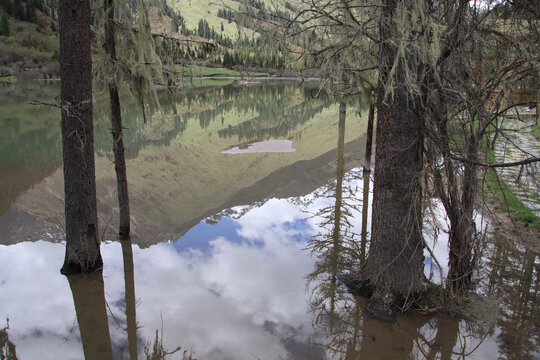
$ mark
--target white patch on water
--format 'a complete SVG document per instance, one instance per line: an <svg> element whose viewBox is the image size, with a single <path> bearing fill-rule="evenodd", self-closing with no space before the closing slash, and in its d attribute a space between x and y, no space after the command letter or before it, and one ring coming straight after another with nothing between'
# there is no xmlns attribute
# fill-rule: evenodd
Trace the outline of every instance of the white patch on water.
<svg viewBox="0 0 540 360"><path fill-rule="evenodd" d="M283 153L294 152L297 150L292 147L292 141L288 140L268 140L266 141L258 142L249 144L247 148L243 149L237 146L227 150L220 152L223 154L231 154L236 155L236 154L259 153Z"/></svg>

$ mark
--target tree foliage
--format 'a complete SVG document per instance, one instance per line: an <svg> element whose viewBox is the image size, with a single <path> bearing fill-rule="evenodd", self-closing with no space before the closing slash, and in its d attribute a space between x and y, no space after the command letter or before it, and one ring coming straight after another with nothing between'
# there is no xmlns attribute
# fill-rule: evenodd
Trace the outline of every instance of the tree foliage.
<svg viewBox="0 0 540 360"><path fill-rule="evenodd" d="M377 2L369 1L333 1L303 1L298 8L295 21L303 27L296 35L303 36L306 50L302 55L321 70L328 84L338 84L346 79L365 94L379 88L378 111L401 96L421 122L420 132L423 137L424 178L422 187L441 200L450 221L450 270L448 287L459 294L471 288L472 274L479 258L481 236L475 226L474 215L478 205L479 180L485 168L503 167L508 164L492 164L489 153L498 137L505 137L504 129L499 120L508 109L521 105L512 100L511 94L519 84L533 84L538 92L539 56L538 7L527 1L413 1L401 0ZM389 46L394 53L389 64L381 63L380 51ZM524 152L522 164L533 164L539 160ZM384 16L387 4L395 9L389 16ZM385 76L380 76L383 69L387 72Z"/></svg>
<svg viewBox="0 0 540 360"><path fill-rule="evenodd" d="M4 11L0 9L0 35L7 36L11 35L10 34L10 23L8 14Z"/></svg>

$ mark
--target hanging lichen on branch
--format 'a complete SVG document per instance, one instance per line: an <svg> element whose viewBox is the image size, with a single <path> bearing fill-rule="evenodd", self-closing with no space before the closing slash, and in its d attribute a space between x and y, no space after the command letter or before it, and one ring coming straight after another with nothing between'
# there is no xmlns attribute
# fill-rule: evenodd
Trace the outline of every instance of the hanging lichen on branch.
<svg viewBox="0 0 540 360"><path fill-rule="evenodd" d="M147 5L143 0L136 0L136 14L132 15L133 11L126 2L114 0L114 25L117 36L117 46L118 50L116 60L112 61L104 52L104 46L98 46L99 53L94 62L94 72L98 80L98 90L105 91L110 83L123 84L128 84L132 94L136 97L143 110L144 117L146 104L158 104L155 83L163 83L164 73L162 61L156 51L156 41L151 31ZM101 23L105 21L107 15L102 12L96 17L98 20L97 29L104 29ZM98 30L98 43L105 44L105 33Z"/></svg>

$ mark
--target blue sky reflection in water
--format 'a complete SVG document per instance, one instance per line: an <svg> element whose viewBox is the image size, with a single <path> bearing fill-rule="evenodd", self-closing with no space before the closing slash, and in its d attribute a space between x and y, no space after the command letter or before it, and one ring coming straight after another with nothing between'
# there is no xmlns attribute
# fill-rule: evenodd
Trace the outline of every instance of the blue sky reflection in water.
<svg viewBox="0 0 540 360"><path fill-rule="evenodd" d="M198 359L252 359L254 355L262 359L276 359L294 354L300 358L343 358L323 346L334 336L348 332L331 331L329 325L312 327L314 319L323 314L310 311L311 290L315 284L307 288L305 276L313 270L315 260L305 251L306 241L321 230L317 225L322 218L309 217L330 204L331 200L321 196L319 191L301 198L271 199L259 206L235 207L214 226L201 222L176 242L162 243L143 249L133 245L136 297L139 346L154 337L156 329L163 329L164 343L169 350L179 346L193 350ZM77 359L83 357L71 292L67 280L58 274L56 263L63 257L64 245L39 241L0 247L0 271L1 275L0 312L10 318L9 339L16 344L20 359ZM118 359L122 348L126 347L126 335L116 323L125 326L124 303L124 279L121 245L115 241L103 244L105 296L110 309L109 324L113 348ZM421 334L432 339L437 337L436 320L424 316L422 320L399 319L396 324L372 324L369 319L359 323L361 332L372 333L374 337L400 336L407 341L406 333ZM371 344L358 343L372 356L406 356L408 348L388 338ZM473 353L480 359L496 358L498 351L493 338L489 337L481 342L468 335L467 325L456 320L463 338L470 337L467 349L480 345ZM342 293L336 298L345 320L355 299ZM419 355L421 346L409 350ZM356 232L360 229L360 222L353 224Z"/></svg>
<svg viewBox="0 0 540 360"><path fill-rule="evenodd" d="M134 246L136 296L139 302L137 308L137 320L142 326L138 334L141 340L152 338L155 330L163 327L165 343L171 348L181 345L193 349L199 358L251 358L250 353L266 359L285 352L283 341L289 338L304 344L311 333L310 320L305 299L306 293L304 275L313 269L313 261L304 250L308 228L315 232L313 225L304 222L305 213L285 200L272 199L260 208L253 209L237 220L226 218L216 226L217 233L213 234L204 228L209 225L203 223L186 234L188 240L200 236L201 246L180 247L183 238L174 243L162 243L143 249ZM63 245L39 241L34 243L24 243L2 248L0 252L0 263L2 276L1 309L10 319L10 339L16 344L20 358L80 358L81 350L77 332L73 302L67 281L52 264L63 257ZM120 244L113 242L101 246L105 264L104 275L106 299L114 314L122 319L123 289L123 269ZM113 348L121 348L125 335L114 326L114 320L109 318Z"/></svg>
<svg viewBox="0 0 540 360"><path fill-rule="evenodd" d="M143 346L154 339L156 330L163 331L164 346L171 351L178 346L192 350L197 359L358 359L390 359L456 357L465 352L465 358L492 359L507 353L509 359L534 359L538 355L537 314L538 256L509 244L507 240L496 241L486 249L480 292L491 297L493 303L481 303L489 314L482 321L468 322L448 317L398 317L396 324L376 323L363 315L365 303L332 286L327 272L306 286L306 276L316 270L319 259L310 257L305 245L318 233L329 234L331 227L319 228L323 213L332 211L334 187L326 185L336 176L337 106L328 102L316 103L298 87L260 86L198 89L169 101L144 124L131 107L126 109L128 149L133 150L128 161L133 222L133 250L139 355L143 356ZM0 163L3 174L0 184L0 332L7 325L3 319L9 318L8 334L20 359L80 359L84 357L72 292L67 279L59 274L65 248L62 242L63 192L58 113L24 108L25 100L35 95L21 95L18 88L19 100L0 104ZM111 340L116 359L127 346L124 278L121 243L105 241L102 246L105 291ZM101 230L113 217L116 201L108 119L103 109L97 109L96 164ZM292 139L295 152L224 155L220 152L248 142L254 136ZM438 233L434 254L447 272L446 222L440 216L442 208L434 201L426 217L425 235L431 244ZM364 144L361 136L366 122L349 111L345 144L346 169L358 166ZM361 170L355 169L346 173L347 188L356 187L353 198L360 202L362 195ZM360 234L361 216L357 211L350 219L350 233ZM437 282L438 272L427 258L426 274ZM53 94L48 86L37 97ZM114 230L104 238L114 239Z"/></svg>

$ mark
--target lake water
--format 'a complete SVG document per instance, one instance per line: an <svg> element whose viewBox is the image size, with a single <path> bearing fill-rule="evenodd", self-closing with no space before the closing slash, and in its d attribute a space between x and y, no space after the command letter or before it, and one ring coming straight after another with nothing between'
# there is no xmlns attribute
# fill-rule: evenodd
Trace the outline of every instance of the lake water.
<svg viewBox="0 0 540 360"><path fill-rule="evenodd" d="M137 105L125 98L123 107L132 221L132 241L116 241L116 189L106 97L95 99L96 171L103 271L84 277L59 275L65 251L63 228L63 182L59 114L58 109L26 105L30 99L54 102L60 88L49 84L18 84L0 87L0 317L0 354L20 359L180 359L185 358L212 359L539 359L539 257L491 231L481 268L477 274L479 299L471 303L478 318L467 321L451 316L399 316L394 323L379 322L364 314L366 299L353 297L334 281L335 274L358 265L354 256L331 253L336 239L354 254L362 253L362 213L370 214L363 201L371 180L361 172L367 111L349 105L344 140L344 168L338 160L338 104L329 97L312 99L313 87L279 83L207 86L160 95L161 107L150 109L145 123ZM445 272L447 252L443 233L434 250ZM427 255L425 273L437 282L440 270ZM426 233L442 233L428 225Z"/></svg>

